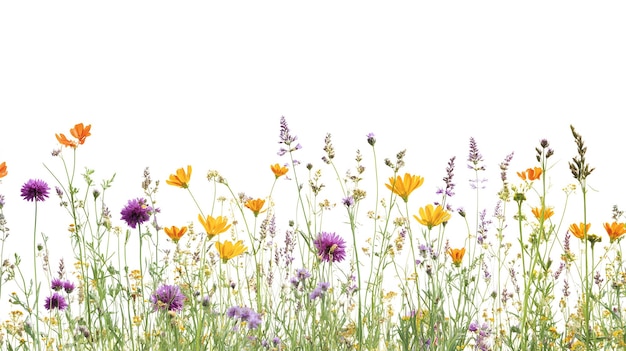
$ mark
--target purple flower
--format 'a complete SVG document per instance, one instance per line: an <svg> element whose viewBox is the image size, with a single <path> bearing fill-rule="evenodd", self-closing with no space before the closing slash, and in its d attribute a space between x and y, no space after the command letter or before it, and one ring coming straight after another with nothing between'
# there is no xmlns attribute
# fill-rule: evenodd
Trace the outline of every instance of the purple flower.
<svg viewBox="0 0 626 351"><path fill-rule="evenodd" d="M186 298L182 293L179 287L175 285L161 285L151 297L150 299L153 304L153 307L155 311L160 309L170 311L178 311L182 310L184 301Z"/></svg>
<svg viewBox="0 0 626 351"><path fill-rule="evenodd" d="M343 198L342 202L346 207L350 207L354 205L355 203L354 197L350 196Z"/></svg>
<svg viewBox="0 0 626 351"><path fill-rule="evenodd" d="M44 306L47 310L57 309L61 311L63 311L68 305L64 297L61 295L55 292L53 295L46 298Z"/></svg>
<svg viewBox="0 0 626 351"><path fill-rule="evenodd" d="M339 262L345 259L346 255L346 242L339 236L334 233L321 232L314 241L314 244L318 251L318 257L322 260L328 262Z"/></svg>
<svg viewBox="0 0 626 351"><path fill-rule="evenodd" d="M261 319L261 315L256 312L250 308L246 307L233 306L228 308L226 314L229 318L236 319L242 322L246 322L249 329L255 329L259 326L262 321Z"/></svg>
<svg viewBox="0 0 626 351"><path fill-rule="evenodd" d="M374 133L368 133L367 136L367 142L372 146L374 146L376 141Z"/></svg>
<svg viewBox="0 0 626 351"><path fill-rule="evenodd" d="M5 199L4 195L1 195L0 193L0 209L2 209L4 207L5 203Z"/></svg>
<svg viewBox="0 0 626 351"><path fill-rule="evenodd" d="M56 278L51 281L51 289L55 291L59 291L63 289L64 282L60 279Z"/></svg>
<svg viewBox="0 0 626 351"><path fill-rule="evenodd" d="M25 200L30 201L43 201L48 198L50 189L47 183L42 180L36 179L31 179L21 187L21 195Z"/></svg>
<svg viewBox="0 0 626 351"><path fill-rule="evenodd" d="M69 294L73 292L75 288L75 285L70 281L67 280L63 282L63 288L65 291L65 292Z"/></svg>
<svg viewBox="0 0 626 351"><path fill-rule="evenodd" d="M310 300L314 300L319 297L323 296L326 291L330 288L330 283L326 282L319 282L317 286L309 295Z"/></svg>
<svg viewBox="0 0 626 351"><path fill-rule="evenodd" d="M121 214L122 215L121 219L125 221L131 228L136 228L137 224L140 224L148 221L153 211L152 207L148 206L146 200L142 198L136 198L138 199L129 200L127 205L122 209Z"/></svg>
<svg viewBox="0 0 626 351"><path fill-rule="evenodd" d="M300 280L300 281L310 277L311 275L311 273L305 268L301 268L296 271L296 273L297 279Z"/></svg>
<svg viewBox="0 0 626 351"><path fill-rule="evenodd" d="M475 139L472 136L470 139L470 150L468 158L468 168L477 171L481 170L485 170L485 166L481 164L483 160L483 158L481 154L478 149Z"/></svg>

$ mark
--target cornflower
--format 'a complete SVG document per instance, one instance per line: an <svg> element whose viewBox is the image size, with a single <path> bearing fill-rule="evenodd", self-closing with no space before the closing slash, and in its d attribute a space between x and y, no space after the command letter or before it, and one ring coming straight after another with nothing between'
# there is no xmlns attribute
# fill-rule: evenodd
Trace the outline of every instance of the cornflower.
<svg viewBox="0 0 626 351"><path fill-rule="evenodd" d="M389 184L385 184L386 187L394 193L401 197L405 202L408 202L408 198L411 193L422 185L424 181L423 177L416 175L412 175L406 172L403 179L401 176L393 177L389 177Z"/></svg>
<svg viewBox="0 0 626 351"><path fill-rule="evenodd" d="M147 204L147 200L142 198L136 198L128 201L127 205L122 209L121 214L122 215L121 219L125 221L131 228L136 228L137 225L145 222L149 220L151 215L153 212L153 208Z"/></svg>
<svg viewBox="0 0 626 351"><path fill-rule="evenodd" d="M318 251L318 256L320 260L328 262L340 262L345 259L346 255L346 243L341 237L334 233L325 232L321 232L313 242Z"/></svg>
<svg viewBox="0 0 626 351"><path fill-rule="evenodd" d="M68 305L64 297L61 295L55 292L52 296L47 297L45 301L44 306L47 310L57 309L61 311L62 311L66 309Z"/></svg>
<svg viewBox="0 0 626 351"><path fill-rule="evenodd" d="M165 182L169 185L176 186L182 188L188 188L192 172L192 166L188 164L187 168L187 172L182 168L177 169L176 174L171 174Z"/></svg>
<svg viewBox="0 0 626 351"><path fill-rule="evenodd" d="M150 301L152 302L154 311L160 310L169 311L178 311L182 310L184 302L186 298L182 293L179 287L175 285L168 285L164 284L159 287L151 296Z"/></svg>
<svg viewBox="0 0 626 351"><path fill-rule="evenodd" d="M419 208L419 213L420 217L414 214L414 218L421 224L427 226L429 230L436 226L448 221L451 217L450 213L443 209L442 205L438 205L435 207L431 204L426 205L426 207Z"/></svg>
<svg viewBox="0 0 626 351"><path fill-rule="evenodd" d="M21 195L25 201L43 201L49 197L49 191L50 189L47 183L42 180L36 179L31 179L21 187Z"/></svg>

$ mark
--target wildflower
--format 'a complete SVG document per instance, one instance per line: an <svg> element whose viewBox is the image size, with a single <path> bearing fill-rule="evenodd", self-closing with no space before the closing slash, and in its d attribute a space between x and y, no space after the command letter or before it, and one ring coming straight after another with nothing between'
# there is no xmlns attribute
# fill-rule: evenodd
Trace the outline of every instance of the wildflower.
<svg viewBox="0 0 626 351"><path fill-rule="evenodd" d="M540 177L542 173L542 169L538 167L533 167L535 168L529 168L525 171L521 172L517 172L517 174L522 180L527 181L525 180L531 181L538 180Z"/></svg>
<svg viewBox="0 0 626 351"><path fill-rule="evenodd" d="M245 322L249 329L255 329L259 326L262 321L261 319L261 315L250 308L246 307L233 306L228 308L226 314L229 318L233 319L237 319L241 322Z"/></svg>
<svg viewBox="0 0 626 351"><path fill-rule="evenodd" d="M349 196L342 199L342 203L347 207L352 207L355 203L354 197L353 196Z"/></svg>
<svg viewBox="0 0 626 351"><path fill-rule="evenodd" d="M152 302L154 311L160 310L169 311L178 311L182 310L184 302L186 298L182 293L179 287L175 285L167 285L162 285L151 295L150 300Z"/></svg>
<svg viewBox="0 0 626 351"><path fill-rule="evenodd" d="M376 141L374 133L368 133L367 136L367 141L369 145L374 146L376 142Z"/></svg>
<svg viewBox="0 0 626 351"><path fill-rule="evenodd" d="M188 164L187 168L187 172L182 168L177 169L176 174L171 174L166 182L169 185L176 186L182 188L188 188L188 186L192 172L192 166Z"/></svg>
<svg viewBox="0 0 626 351"><path fill-rule="evenodd" d="M449 248L447 252L449 254L452 259L453 264L457 267L461 265L463 257L465 253L465 248L457 249L455 249Z"/></svg>
<svg viewBox="0 0 626 351"><path fill-rule="evenodd" d="M532 208L532 212L535 217L539 220L546 220L551 217L554 213L554 211L550 208L543 208L545 207L540 208L534 207L536 208Z"/></svg>
<svg viewBox="0 0 626 351"><path fill-rule="evenodd" d="M61 311L63 311L68 305L64 297L61 295L55 292L53 295L46 298L44 306L47 310L57 309Z"/></svg>
<svg viewBox="0 0 626 351"><path fill-rule="evenodd" d="M469 155L467 161L471 163L468 164L468 168L476 171L485 170L485 166L480 163L484 160L481 154L478 149L477 144L474 138L472 136L470 139L470 150Z"/></svg>
<svg viewBox="0 0 626 351"><path fill-rule="evenodd" d="M585 238L585 235L588 234L591 225L590 223L584 224L585 223L583 223L577 224L571 224L569 228L569 230L573 235L582 240L586 239Z"/></svg>
<svg viewBox="0 0 626 351"><path fill-rule="evenodd" d="M261 199L250 199L245 202L245 207L249 209L253 212L255 217L257 217L259 213L265 212L266 211L262 209L265 203L265 200Z"/></svg>
<svg viewBox="0 0 626 351"><path fill-rule="evenodd" d="M244 245L242 239L233 244L231 241L226 240L224 243L216 242L215 246L220 256L224 263L231 259L244 253L248 248Z"/></svg>
<svg viewBox="0 0 626 351"><path fill-rule="evenodd" d="M408 198L411 193L416 189L422 185L424 181L423 177L406 173L403 178L400 176L395 177L390 177L388 181L392 184L385 184L388 189L402 198L406 202L408 202Z"/></svg>
<svg viewBox="0 0 626 351"><path fill-rule="evenodd" d="M278 178L284 175L288 172L289 169L286 167L281 166L277 163L275 164L270 166L271 169L275 176L275 178Z"/></svg>
<svg viewBox="0 0 626 351"><path fill-rule="evenodd" d="M83 123L79 123L74 126L74 128L70 129L70 132L73 137L77 139L76 141L67 139L67 138L63 133L58 134L54 134L59 142L60 143L65 146L75 148L79 145L83 145L87 137L91 135L90 132L91 125L86 126L85 127Z"/></svg>
<svg viewBox="0 0 626 351"><path fill-rule="evenodd" d="M228 222L226 217L219 216L215 218L209 215L205 219L202 215L198 215L198 218L203 227L204 227L210 241L214 236L222 233L227 231L231 226Z"/></svg>
<svg viewBox="0 0 626 351"><path fill-rule="evenodd" d="M136 228L137 225L145 222L149 220L151 215L153 211L152 207L147 205L147 200L142 198L136 198L138 199L129 200L126 206L122 209L121 214L122 215L121 219L125 221L131 228Z"/></svg>
<svg viewBox="0 0 626 351"><path fill-rule="evenodd" d="M6 162L2 162L0 165L0 178L2 178L6 176L8 174L7 169Z"/></svg>
<svg viewBox="0 0 626 351"><path fill-rule="evenodd" d="M75 288L75 284L68 280L67 280L63 282L63 288L65 292L69 294L73 292Z"/></svg>
<svg viewBox="0 0 626 351"><path fill-rule="evenodd" d="M314 242L314 244L318 251L318 257L322 260L328 262L339 262L343 260L346 256L346 242L339 236L334 233L320 232Z"/></svg>
<svg viewBox="0 0 626 351"><path fill-rule="evenodd" d="M419 209L419 213L420 217L414 214L414 218L423 225L428 226L429 230L433 227L448 221L451 217L450 213L443 209L443 208L440 204L435 208L431 203L426 206Z"/></svg>
<svg viewBox="0 0 626 351"><path fill-rule="evenodd" d="M182 236L186 233L188 228L185 226L179 228L175 226L170 226L172 227L167 227L163 228L166 234L176 243L179 241Z"/></svg>
<svg viewBox="0 0 626 351"><path fill-rule="evenodd" d="M55 278L51 280L51 289L55 291L59 291L63 289L63 283L64 283L61 279Z"/></svg>
<svg viewBox="0 0 626 351"><path fill-rule="evenodd" d="M24 200L31 201L43 201L48 198L50 189L47 183L42 180L36 179L31 179L21 187L21 195Z"/></svg>
<svg viewBox="0 0 626 351"><path fill-rule="evenodd" d="M607 233L610 238L610 242L612 243L626 233L626 225L623 223L614 222L612 223L604 223L604 227Z"/></svg>

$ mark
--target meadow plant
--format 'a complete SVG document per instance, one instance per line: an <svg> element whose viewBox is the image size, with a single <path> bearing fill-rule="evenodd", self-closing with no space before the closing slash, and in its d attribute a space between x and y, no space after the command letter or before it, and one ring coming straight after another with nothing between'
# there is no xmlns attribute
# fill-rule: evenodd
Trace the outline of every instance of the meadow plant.
<svg viewBox="0 0 626 351"><path fill-rule="evenodd" d="M363 136L367 157L357 148L352 166L338 165L331 133L326 135L320 147L320 162L300 162L301 145L283 116L279 122L277 159L268 162L267 175L267 193L255 198L245 193L246 184L231 184L220 171L205 169L209 192L196 190L201 177L192 177L193 165L183 166L164 178L167 186L181 189L179 201L192 201L197 213L176 213L177 223L158 224L160 180L153 181L149 168L144 170L141 186L122 208L110 209L106 197L114 188L115 174L96 183L93 170L81 166L82 147L91 135L91 125L77 124L69 130L71 137L55 134L61 147L51 153L56 166L43 165L50 176L26 181L20 190L22 198L33 205L33 237L28 252L9 232L4 196L0 195L0 301L6 310L0 329L0 343L5 350L616 350L626 350L626 274L620 245L626 230L623 212L615 205L603 225L590 226L600 218L588 218L590 167L582 135L570 127L578 151L569 164L574 183L562 185L564 192L552 192L553 150L545 138L535 148L536 162L525 162L513 178L508 177L515 153L508 153L499 164L501 186L496 193L486 192L488 162L482 157L478 141L470 137L467 164L471 202L455 205L457 156L447 159L441 184L432 195L420 190L427 180L415 171L427 165L405 164L406 149L379 162L375 133ZM48 237L37 230L39 211L52 211L67 224L62 228L72 243L57 264L49 260ZM571 197L579 197L581 218L569 224L566 214ZM32 250L33 268L27 269L21 257ZM60 208L41 206L56 196ZM5 161L0 166L0 179L9 176ZM454 221L465 230L448 229ZM495 198L493 209L484 206Z"/></svg>

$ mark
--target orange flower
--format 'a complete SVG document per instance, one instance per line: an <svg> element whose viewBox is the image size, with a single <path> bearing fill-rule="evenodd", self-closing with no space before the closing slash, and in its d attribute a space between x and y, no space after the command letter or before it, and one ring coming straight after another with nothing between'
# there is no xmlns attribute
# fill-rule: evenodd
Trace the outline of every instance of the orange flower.
<svg viewBox="0 0 626 351"><path fill-rule="evenodd" d="M626 225L623 223L614 222L612 223L604 223L604 227L607 233L610 238L611 243L618 239L623 235L626 234Z"/></svg>
<svg viewBox="0 0 626 351"><path fill-rule="evenodd" d="M63 133L55 134L56 138L59 142L61 144L68 147L76 148L79 144L83 145L87 137L91 135L90 131L91 125L84 126L84 123L77 123L70 131L72 136L77 139L76 141L67 139L67 138Z"/></svg>
<svg viewBox="0 0 626 351"><path fill-rule="evenodd" d="M243 241L240 240L233 244L232 242L227 240L223 244L219 242L215 242L215 246L220 256L224 263L231 259L244 253L247 249L247 247L243 245Z"/></svg>
<svg viewBox="0 0 626 351"><path fill-rule="evenodd" d="M414 217L417 221L423 225L427 226L429 229L442 223L447 222L451 218L451 214L445 210L443 208L440 204L435 208L431 203L426 206L419 209L419 213L420 217L414 215Z"/></svg>
<svg viewBox="0 0 626 351"><path fill-rule="evenodd" d="M275 164L270 166L270 167L276 178L278 178L284 175L288 172L289 169L286 167L281 166L277 163Z"/></svg>
<svg viewBox="0 0 626 351"><path fill-rule="evenodd" d="M82 145L85 141L87 137L91 135L90 131L91 125L89 125L85 127L82 122L73 126L75 127L70 130L71 135L78 139L78 143Z"/></svg>
<svg viewBox="0 0 626 351"><path fill-rule="evenodd" d="M187 232L187 228L188 227L184 226L179 229L176 225L171 227L165 227L163 228L165 232L175 243L179 241L182 236Z"/></svg>
<svg viewBox="0 0 626 351"><path fill-rule="evenodd" d="M210 241L214 236L222 233L227 231L231 226L228 222L228 219L225 217L219 216L215 218L209 215L205 218L200 214L198 218L200 222L204 227Z"/></svg>
<svg viewBox="0 0 626 351"><path fill-rule="evenodd" d="M543 218L544 221L551 217L554 213L554 211L550 208L540 208L534 207L536 208L532 208L532 212L537 219L540 220Z"/></svg>
<svg viewBox="0 0 626 351"><path fill-rule="evenodd" d="M0 178L2 178L6 176L8 174L7 169L6 162L2 162L0 165Z"/></svg>
<svg viewBox="0 0 626 351"><path fill-rule="evenodd" d="M188 188L188 186L192 172L192 168L189 164L187 167L187 172L184 171L184 168L177 169L176 174L171 174L166 182L167 184L175 186L182 188Z"/></svg>
<svg viewBox="0 0 626 351"><path fill-rule="evenodd" d="M581 223L579 224L571 224L569 228L569 231L576 237L582 240L586 239L584 238L586 233L588 237L590 235L589 230L591 225L590 223L584 224L585 223Z"/></svg>
<svg viewBox="0 0 626 351"><path fill-rule="evenodd" d="M403 178L400 176L395 177L390 177L389 180L390 184L385 184L388 189L402 198L406 202L408 202L408 198L411 193L416 189L422 185L424 181L423 177L417 175L413 175L406 173Z"/></svg>
<svg viewBox="0 0 626 351"><path fill-rule="evenodd" d="M447 252L450 256L452 259L453 264L458 267L459 267L462 262L463 257L465 252L465 248L457 249L455 249L449 248Z"/></svg>
<svg viewBox="0 0 626 351"><path fill-rule="evenodd" d="M257 217L259 213L265 212L265 210L261 210L265 204L265 200L261 199L251 199L247 201L246 200L245 207L249 209L253 212L255 217Z"/></svg>
<svg viewBox="0 0 626 351"><path fill-rule="evenodd" d="M526 171L522 172L517 172L517 174L522 180L526 180L533 181L539 179L542 173L542 169L538 167L533 167L535 168L528 168Z"/></svg>

